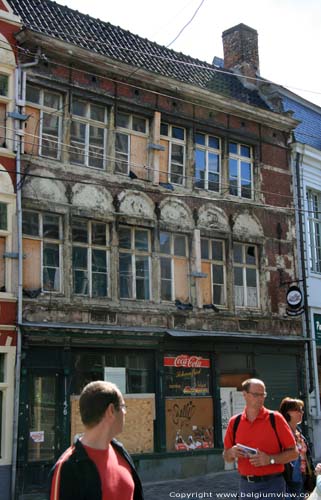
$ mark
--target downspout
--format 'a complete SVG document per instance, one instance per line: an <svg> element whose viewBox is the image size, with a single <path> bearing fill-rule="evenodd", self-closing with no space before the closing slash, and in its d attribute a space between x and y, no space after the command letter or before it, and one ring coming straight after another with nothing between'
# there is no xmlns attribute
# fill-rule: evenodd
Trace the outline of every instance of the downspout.
<svg viewBox="0 0 321 500"><path fill-rule="evenodd" d="M17 303L17 347L15 373L15 391L13 423L12 467L11 480L11 499L15 498L17 467L18 433L20 396L19 398L20 386L21 354L22 348L21 332L22 316L23 280L23 259L22 236L22 208L21 185L21 154L23 151L23 147L21 127L19 120L15 120L15 137L16 159L16 197L17 227L18 239L17 243L18 253L18 280ZM22 113L22 108L25 102L26 80L26 74L22 71L29 67L36 66L39 62L40 53L39 49L35 60L29 63L22 64L18 64L15 75L15 112Z"/></svg>
<svg viewBox="0 0 321 500"><path fill-rule="evenodd" d="M300 268L303 286L304 310L304 325L305 335L307 339L306 348L309 373L309 377L308 381L309 385L309 395L318 387L317 381L318 379L313 341L311 333L309 313L308 302L307 279L305 256L306 252L305 250L303 230L305 230L304 217L304 200L302 200L301 194L303 193L302 189L300 171L300 167L302 163L303 154L296 152L295 163L295 170L297 189L298 222L299 228L299 238L300 260ZM317 394L315 398L317 417L320 417L320 402Z"/></svg>

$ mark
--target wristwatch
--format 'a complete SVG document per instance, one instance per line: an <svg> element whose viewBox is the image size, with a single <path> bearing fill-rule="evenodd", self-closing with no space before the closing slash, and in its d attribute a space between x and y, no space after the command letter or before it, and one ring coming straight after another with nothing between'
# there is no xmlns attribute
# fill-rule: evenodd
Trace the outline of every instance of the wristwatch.
<svg viewBox="0 0 321 500"><path fill-rule="evenodd" d="M270 457L269 462L271 465L275 464L275 459L272 457Z"/></svg>

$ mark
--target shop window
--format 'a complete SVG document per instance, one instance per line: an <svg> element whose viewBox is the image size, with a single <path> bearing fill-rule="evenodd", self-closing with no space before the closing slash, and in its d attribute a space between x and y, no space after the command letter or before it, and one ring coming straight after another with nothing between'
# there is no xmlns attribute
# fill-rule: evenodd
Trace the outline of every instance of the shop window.
<svg viewBox="0 0 321 500"><path fill-rule="evenodd" d="M164 381L166 421L166 445L168 451L182 451L209 448L214 447L213 430L213 402L210 383L211 378L210 361L208 356L199 355L166 353L163 360L165 381Z"/></svg>
<svg viewBox="0 0 321 500"><path fill-rule="evenodd" d="M258 282L258 268L257 249L254 245L238 244L234 244L233 253L234 281L234 295L236 307L258 307L259 303Z"/></svg>
<svg viewBox="0 0 321 500"><path fill-rule="evenodd" d="M126 386L125 390L126 394L142 394L155 392L154 375L154 357L152 353L148 352L142 352L134 350L120 351L109 349L105 351L101 350L88 353L84 351L80 352L74 354L73 366L75 367L71 390L72 394L79 394L84 386L88 383L95 380L105 380L105 368L110 367L125 367Z"/></svg>
<svg viewBox="0 0 321 500"><path fill-rule="evenodd" d="M309 244L310 264L310 268L312 272L321 273L321 192L318 191L308 190L307 194L308 210Z"/></svg>
<svg viewBox="0 0 321 500"><path fill-rule="evenodd" d="M161 123L161 138L160 143L164 149L160 155L160 174L159 178L161 183L170 183L174 184L185 185L185 159L186 137L186 132L184 128L165 123Z"/></svg>
<svg viewBox="0 0 321 500"><path fill-rule="evenodd" d="M26 94L26 98L27 104L25 108L25 112L29 117L26 123L24 149L26 153L38 155L56 159L60 159L61 147L62 109L62 96L56 92L27 85Z"/></svg>
<svg viewBox="0 0 321 500"><path fill-rule="evenodd" d="M29 396L30 400L29 409L29 428L28 461L32 462L37 461L53 461L55 458L55 449L56 415L57 410L56 397L56 377L52 375L47 376L33 375L30 381L30 392Z"/></svg>
<svg viewBox="0 0 321 500"><path fill-rule="evenodd" d="M24 255L23 272L23 286L25 294L33 297L42 291L49 292L61 292L62 232L62 224L61 217L55 214L41 213L26 210L23 213L23 251Z"/></svg>
<svg viewBox="0 0 321 500"><path fill-rule="evenodd" d="M73 252L72 256L73 274L73 294L84 295L91 297L107 297L109 290L109 256L110 252L109 239L109 229L108 225L103 223L83 220L74 218L72 222L72 230Z"/></svg>
<svg viewBox="0 0 321 500"><path fill-rule="evenodd" d="M216 137L207 134L197 133L195 137L195 142L196 146L195 151L195 186L201 188L218 192L220 191L220 160L221 156L220 145L220 140Z"/></svg>
<svg viewBox="0 0 321 500"><path fill-rule="evenodd" d="M70 162L75 164L102 169L105 168L107 136L107 109L102 106L75 99L72 101L72 115L70 135L70 146L69 150L70 158Z"/></svg>
<svg viewBox="0 0 321 500"><path fill-rule="evenodd" d="M201 238L201 258L202 272L206 274L206 278L202 278L201 283L203 298L203 304L213 304L222 306L226 305L226 274L225 251L224 241Z"/></svg>
<svg viewBox="0 0 321 500"><path fill-rule="evenodd" d="M150 300L150 280L151 258L151 238L150 231L145 229L124 227L120 227L118 235L119 237L119 264L120 298L124 298L142 300Z"/></svg>
<svg viewBox="0 0 321 500"><path fill-rule="evenodd" d="M132 172L135 176L141 179L146 179L150 176L147 167L147 152L148 130L148 123L146 119L142 117L121 112L117 112L116 117L115 156L116 157L115 166L115 172L127 175Z"/></svg>
<svg viewBox="0 0 321 500"><path fill-rule="evenodd" d="M253 155L251 147L240 143L230 142L229 145L229 193L232 195L244 198L253 198Z"/></svg>
<svg viewBox="0 0 321 500"><path fill-rule="evenodd" d="M187 237L185 235L168 233L162 231L160 234L160 247L161 295L161 300L166 301L173 301L176 299L186 303L189 301L188 261Z"/></svg>

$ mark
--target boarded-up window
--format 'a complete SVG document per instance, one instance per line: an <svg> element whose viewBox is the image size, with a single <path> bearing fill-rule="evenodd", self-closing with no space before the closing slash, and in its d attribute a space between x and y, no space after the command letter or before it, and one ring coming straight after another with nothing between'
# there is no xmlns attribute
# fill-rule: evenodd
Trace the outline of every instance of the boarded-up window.
<svg viewBox="0 0 321 500"><path fill-rule="evenodd" d="M32 86L27 83L26 96L27 104L25 111L29 117L26 123L25 146L25 152L30 154L39 155L52 158L59 158L61 147L60 139L61 135L62 113L62 96L58 93Z"/></svg>
<svg viewBox="0 0 321 500"><path fill-rule="evenodd" d="M6 147L6 106L4 103L0 103L0 147Z"/></svg>
<svg viewBox="0 0 321 500"><path fill-rule="evenodd" d="M50 291L57 292L61 291L61 256L62 252L61 243L61 235L62 231L61 222L61 216L53 214L44 214L26 210L23 213L23 251L24 255L23 266L23 287L26 293L36 290Z"/></svg>
<svg viewBox="0 0 321 500"><path fill-rule="evenodd" d="M147 138L133 135L131 136L130 155L130 170L134 172L136 176L142 179L147 179L149 173L146 168L147 164Z"/></svg>
<svg viewBox="0 0 321 500"><path fill-rule="evenodd" d="M148 123L145 118L117 111L116 118L115 155L116 159L115 166L115 172L143 179L148 179L150 176L147 166L147 151Z"/></svg>
<svg viewBox="0 0 321 500"><path fill-rule="evenodd" d="M189 270L188 262L187 239L185 235L181 235L164 232L160 232L160 250L161 292L161 299L167 301L172 301L177 299L185 303L189 301L190 292L189 291L188 268Z"/></svg>
<svg viewBox="0 0 321 500"><path fill-rule="evenodd" d="M31 239L23 238L23 252L24 256L23 269L23 288L31 290L41 288L41 241Z"/></svg>
<svg viewBox="0 0 321 500"><path fill-rule="evenodd" d="M25 135L24 144L24 148L25 152L30 154L37 155L39 154L39 141L40 119L40 110L35 108L29 107L28 106L25 108L25 112L29 117L26 123Z"/></svg>
<svg viewBox="0 0 321 500"><path fill-rule="evenodd" d="M4 237L0 237L0 292L3 291L5 291L5 260L4 256L5 250L5 239Z"/></svg>

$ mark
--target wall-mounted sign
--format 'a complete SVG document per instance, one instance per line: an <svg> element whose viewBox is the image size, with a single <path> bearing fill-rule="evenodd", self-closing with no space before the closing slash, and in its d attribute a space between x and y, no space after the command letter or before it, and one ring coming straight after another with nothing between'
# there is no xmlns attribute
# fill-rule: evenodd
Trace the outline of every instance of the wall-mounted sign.
<svg viewBox="0 0 321 500"><path fill-rule="evenodd" d="M319 346L321 346L321 314L314 314L313 317L314 328L316 343Z"/></svg>
<svg viewBox="0 0 321 500"><path fill-rule="evenodd" d="M302 293L299 287L295 285L291 285L293 286L290 286L287 292L286 298L288 307L287 308L287 314L290 316L296 316L301 315L304 311L304 309L302 305L303 299Z"/></svg>
<svg viewBox="0 0 321 500"><path fill-rule="evenodd" d="M163 364L165 368L165 391L166 396L204 396L210 394L210 359L195 355L181 354L176 356L168 354L164 357Z"/></svg>

